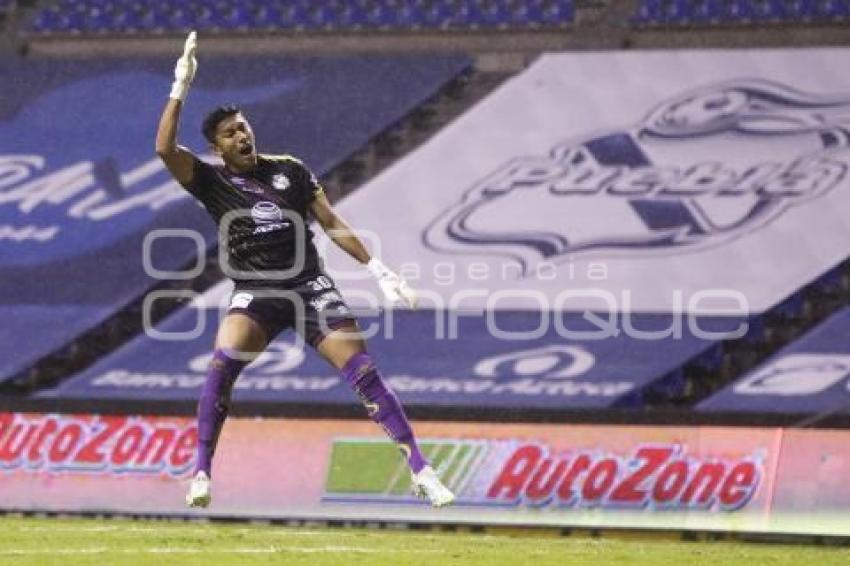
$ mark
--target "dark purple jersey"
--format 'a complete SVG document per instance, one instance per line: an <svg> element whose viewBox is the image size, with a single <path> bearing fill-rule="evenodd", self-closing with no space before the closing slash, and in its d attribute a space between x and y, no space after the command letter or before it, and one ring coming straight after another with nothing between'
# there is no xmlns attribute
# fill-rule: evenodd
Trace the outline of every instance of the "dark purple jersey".
<svg viewBox="0 0 850 566"><path fill-rule="evenodd" d="M320 263L306 215L310 205L322 188L310 170L297 159L290 156L259 156L257 166L249 173L237 174L222 166L214 166L200 160L195 161L193 181L184 187L200 201L219 226L219 241L222 246L222 233L226 242L229 260L224 272L236 281L266 281L280 283L296 283L320 271Z"/></svg>

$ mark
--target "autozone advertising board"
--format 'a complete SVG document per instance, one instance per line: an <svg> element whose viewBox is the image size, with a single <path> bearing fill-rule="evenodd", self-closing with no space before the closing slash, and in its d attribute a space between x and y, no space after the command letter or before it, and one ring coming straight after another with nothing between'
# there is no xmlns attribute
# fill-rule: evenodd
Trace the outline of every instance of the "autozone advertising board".
<svg viewBox="0 0 850 566"><path fill-rule="evenodd" d="M258 517L634 528L656 528L850 534L850 489L842 483L850 468L850 445L847 431L792 431L781 429L510 424L420 423L417 427L423 449L458 498L451 508L436 510L410 495L409 474L399 453L370 421L262 419L231 419L224 430L215 463L213 505L202 511L184 509L183 495L193 468L197 432L192 419L167 417L0 413L0 508L10 510Z"/></svg>

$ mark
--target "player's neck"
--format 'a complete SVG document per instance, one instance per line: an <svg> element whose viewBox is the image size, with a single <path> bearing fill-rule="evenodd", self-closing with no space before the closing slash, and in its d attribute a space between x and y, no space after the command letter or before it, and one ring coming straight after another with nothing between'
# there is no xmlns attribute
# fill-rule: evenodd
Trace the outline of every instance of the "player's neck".
<svg viewBox="0 0 850 566"><path fill-rule="evenodd" d="M254 166L243 167L239 167L231 165L226 165L226 167L231 173L239 175L244 175L250 173L254 168Z"/></svg>
<svg viewBox="0 0 850 566"><path fill-rule="evenodd" d="M233 173L238 174L245 174L249 173L255 169L258 164L258 160L254 160L253 162L246 165L240 165L238 164L225 162L224 164L227 169Z"/></svg>

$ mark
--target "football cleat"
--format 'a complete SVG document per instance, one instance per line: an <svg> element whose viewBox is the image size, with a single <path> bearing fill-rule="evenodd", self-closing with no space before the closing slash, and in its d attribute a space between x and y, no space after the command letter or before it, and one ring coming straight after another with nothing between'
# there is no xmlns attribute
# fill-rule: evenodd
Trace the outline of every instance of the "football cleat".
<svg viewBox="0 0 850 566"><path fill-rule="evenodd" d="M455 495L442 483L434 470L431 466L425 466L419 473L411 475L414 494L422 498L427 498L433 507L442 507L450 504L455 500Z"/></svg>
<svg viewBox="0 0 850 566"><path fill-rule="evenodd" d="M186 497L186 502L189 507L198 507L205 508L211 503L211 481L207 474L203 471L198 471L192 480L189 491Z"/></svg>

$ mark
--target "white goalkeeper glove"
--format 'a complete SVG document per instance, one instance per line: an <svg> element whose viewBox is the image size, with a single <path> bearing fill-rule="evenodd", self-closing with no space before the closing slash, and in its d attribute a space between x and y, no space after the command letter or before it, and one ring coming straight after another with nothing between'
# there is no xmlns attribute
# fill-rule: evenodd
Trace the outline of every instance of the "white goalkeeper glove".
<svg viewBox="0 0 850 566"><path fill-rule="evenodd" d="M170 97L184 102L197 69L197 63L195 55L197 40L196 31L191 31L186 40L183 53L176 63L174 72L175 78L171 90Z"/></svg>
<svg viewBox="0 0 850 566"><path fill-rule="evenodd" d="M367 268L377 281L379 287L385 296L390 302L394 303L401 300L410 308L415 308L417 300L416 292L409 286L405 280L385 266L378 258L371 258L367 265Z"/></svg>

